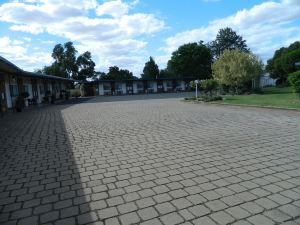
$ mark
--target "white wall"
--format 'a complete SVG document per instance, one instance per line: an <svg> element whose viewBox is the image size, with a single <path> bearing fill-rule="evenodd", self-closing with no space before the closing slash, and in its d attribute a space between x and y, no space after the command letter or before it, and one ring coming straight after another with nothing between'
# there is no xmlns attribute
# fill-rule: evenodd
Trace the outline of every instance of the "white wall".
<svg viewBox="0 0 300 225"><path fill-rule="evenodd" d="M126 83L122 83L122 90L123 94L126 94Z"/></svg>
<svg viewBox="0 0 300 225"><path fill-rule="evenodd" d="M5 88L6 94L7 106L8 108L12 108L12 98L10 94L9 83L9 79L7 75L5 78Z"/></svg>
<svg viewBox="0 0 300 225"><path fill-rule="evenodd" d="M163 80L163 88L166 93L167 90L167 81L165 80Z"/></svg>
<svg viewBox="0 0 300 225"><path fill-rule="evenodd" d="M133 82L133 93L138 93L137 86L137 82Z"/></svg>
<svg viewBox="0 0 300 225"><path fill-rule="evenodd" d="M102 83L99 83L98 90L99 88L98 94L100 95L104 95L104 88Z"/></svg>

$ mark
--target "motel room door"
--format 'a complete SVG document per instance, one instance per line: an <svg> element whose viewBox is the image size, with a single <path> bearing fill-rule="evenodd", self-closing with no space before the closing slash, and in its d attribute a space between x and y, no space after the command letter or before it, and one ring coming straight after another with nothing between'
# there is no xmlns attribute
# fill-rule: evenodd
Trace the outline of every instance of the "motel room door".
<svg viewBox="0 0 300 225"><path fill-rule="evenodd" d="M5 82L4 78L0 78L0 112L3 113L1 112L6 112L7 108L6 99L5 86Z"/></svg>
<svg viewBox="0 0 300 225"><path fill-rule="evenodd" d="M32 96L34 100L34 101L38 101L38 96L39 98L38 94L38 90L37 81L33 79L31 80L32 86Z"/></svg>

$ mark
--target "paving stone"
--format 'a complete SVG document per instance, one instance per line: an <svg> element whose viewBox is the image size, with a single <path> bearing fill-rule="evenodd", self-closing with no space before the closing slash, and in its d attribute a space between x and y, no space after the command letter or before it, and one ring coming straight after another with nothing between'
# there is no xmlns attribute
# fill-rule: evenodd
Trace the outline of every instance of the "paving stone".
<svg viewBox="0 0 300 225"><path fill-rule="evenodd" d="M232 223L235 219L227 213L223 212L225 211L219 211L221 212L217 212L210 215L211 218L215 221L220 224L227 224Z"/></svg>
<svg viewBox="0 0 300 225"><path fill-rule="evenodd" d="M234 206L236 207L232 207L225 210L228 213L232 216L237 219L241 219L251 216L251 214L245 210L238 206Z"/></svg>
<svg viewBox="0 0 300 225"><path fill-rule="evenodd" d="M78 224L85 224L93 222L98 220L97 214L94 212L88 212L90 213L86 213L78 216Z"/></svg>
<svg viewBox="0 0 300 225"><path fill-rule="evenodd" d="M278 204L271 200L267 198L262 198L258 199L254 202L256 203L262 207L269 210L270 209L276 208L278 205Z"/></svg>
<svg viewBox="0 0 300 225"><path fill-rule="evenodd" d="M99 218L102 220L105 219L113 217L118 215L117 209L115 207L111 207L109 208L105 208L98 211Z"/></svg>
<svg viewBox="0 0 300 225"><path fill-rule="evenodd" d="M226 204L219 200L213 200L215 201L210 201L205 203L205 204L209 209L213 211L217 211L222 210L228 208L228 206Z"/></svg>
<svg viewBox="0 0 300 225"><path fill-rule="evenodd" d="M137 214L138 213L132 212L131 213L125 214L120 216L121 224L124 225L128 225L135 224L139 223L140 219Z"/></svg>
<svg viewBox="0 0 300 225"><path fill-rule="evenodd" d="M40 218L41 223L45 223L57 220L59 217L59 212L57 211L52 211L41 215Z"/></svg>
<svg viewBox="0 0 300 225"><path fill-rule="evenodd" d="M294 218L298 217L299 215L300 217L300 208L295 206L291 204L287 204L287 205L282 206L278 208L279 210L288 215Z"/></svg>
<svg viewBox="0 0 300 225"><path fill-rule="evenodd" d="M253 224L256 225L260 225L264 224L265 225L273 225L277 224L273 221L269 219L263 215L254 215L256 216L249 217L247 220Z"/></svg>
<svg viewBox="0 0 300 225"><path fill-rule="evenodd" d="M165 215L161 217L161 221L162 221L164 225L173 225L178 224L184 222L184 220L179 214L174 212L175 213L172 213Z"/></svg>
<svg viewBox="0 0 300 225"><path fill-rule="evenodd" d="M196 219L192 221L194 225L217 225L217 223L216 223L208 217L206 216L204 217L203 217Z"/></svg>
<svg viewBox="0 0 300 225"><path fill-rule="evenodd" d="M194 206L187 209L194 215L198 217L206 215L210 213L210 210L204 206L202 205L196 205L198 206Z"/></svg>
<svg viewBox="0 0 300 225"><path fill-rule="evenodd" d="M188 200L184 198L179 198L181 199L176 199L170 202L178 209L182 209L186 208L193 205L192 204L192 203L188 201Z"/></svg>
<svg viewBox="0 0 300 225"><path fill-rule="evenodd" d="M157 219L151 219L153 220L149 220L142 223L139 225L164 225Z"/></svg>
<svg viewBox="0 0 300 225"><path fill-rule="evenodd" d="M39 224L38 220L39 220L38 216L31 216L33 217L29 217L19 220L18 225L37 225Z"/></svg>
<svg viewBox="0 0 300 225"><path fill-rule="evenodd" d="M76 224L75 219L76 218L72 217L70 218L62 219L55 222L55 225L72 225Z"/></svg>
<svg viewBox="0 0 300 225"><path fill-rule="evenodd" d="M136 205L137 204L139 208L145 208L150 206L155 205L155 203L153 199L149 197L150 198L146 198L142 199L136 201Z"/></svg>
<svg viewBox="0 0 300 225"><path fill-rule="evenodd" d="M276 209L272 209L274 210L271 210L264 212L264 215L268 217L274 221L280 223L281 223L288 220L292 218L292 217Z"/></svg>
<svg viewBox="0 0 300 225"><path fill-rule="evenodd" d="M166 203L163 203L155 205L156 210L161 214L163 215L171 212L176 211L176 209L173 205L168 202L164 202Z"/></svg>
<svg viewBox="0 0 300 225"><path fill-rule="evenodd" d="M135 203L134 202L130 202L125 204L119 205L117 207L118 209L121 214L124 214L129 212L136 211L138 209Z"/></svg>
<svg viewBox="0 0 300 225"><path fill-rule="evenodd" d="M158 215L157 211L152 207L150 207L148 208L142 209L137 211L138 215L143 219L141 220L147 220L157 217Z"/></svg>

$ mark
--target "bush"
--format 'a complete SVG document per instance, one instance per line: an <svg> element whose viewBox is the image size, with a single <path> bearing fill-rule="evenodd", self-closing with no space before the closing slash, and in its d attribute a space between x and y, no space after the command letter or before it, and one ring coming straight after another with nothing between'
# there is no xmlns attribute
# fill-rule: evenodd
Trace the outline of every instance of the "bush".
<svg viewBox="0 0 300 225"><path fill-rule="evenodd" d="M208 92L211 96L212 94L212 92L217 89L218 85L218 82L216 80L212 79L205 79L207 80L202 80L200 84L201 88L207 93Z"/></svg>
<svg viewBox="0 0 300 225"><path fill-rule="evenodd" d="M204 96L200 96L198 99L198 100L206 102L217 101L219 101L223 99L221 96L212 96L202 95Z"/></svg>
<svg viewBox="0 0 300 225"><path fill-rule="evenodd" d="M294 91L299 94L300 97L300 71L295 71L297 72L291 73L288 75L288 79Z"/></svg>

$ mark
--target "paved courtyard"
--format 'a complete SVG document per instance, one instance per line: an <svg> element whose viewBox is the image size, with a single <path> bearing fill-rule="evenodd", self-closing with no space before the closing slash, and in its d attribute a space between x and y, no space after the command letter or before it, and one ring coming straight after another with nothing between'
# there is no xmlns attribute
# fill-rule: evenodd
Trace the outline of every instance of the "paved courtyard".
<svg viewBox="0 0 300 225"><path fill-rule="evenodd" d="M0 224L14 224L27 225L44 224L67 225L72 224L119 225L139 224L146 225L174 224L197 225L225 224L246 225L252 224L261 225L283 224L288 225L300 224L300 112L197 104L180 102L179 94L111 97L98 97L72 104L62 104L34 109L0 118Z"/></svg>

